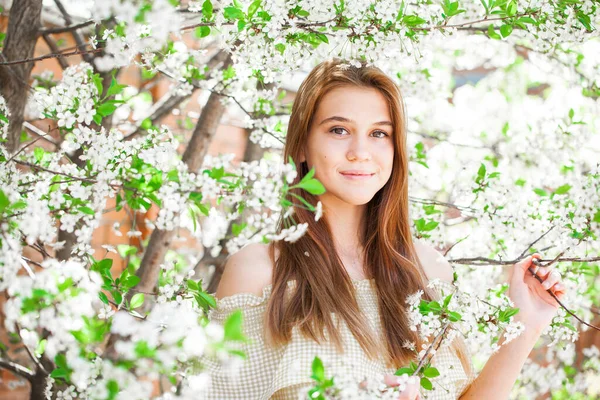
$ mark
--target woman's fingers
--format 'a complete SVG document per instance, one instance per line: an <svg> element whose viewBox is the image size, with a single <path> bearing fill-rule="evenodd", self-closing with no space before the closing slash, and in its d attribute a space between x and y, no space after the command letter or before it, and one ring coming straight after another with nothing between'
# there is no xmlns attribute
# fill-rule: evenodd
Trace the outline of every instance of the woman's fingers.
<svg viewBox="0 0 600 400"><path fill-rule="evenodd" d="M561 280L561 275L558 270L553 270L545 276L547 277L542 281L542 287L546 290L550 289L551 288Z"/></svg>
<svg viewBox="0 0 600 400"><path fill-rule="evenodd" d="M387 386L394 387L398 386L400 381L400 377L395 375L388 374L384 376L384 382Z"/></svg>
<svg viewBox="0 0 600 400"><path fill-rule="evenodd" d="M551 269L547 267L538 267L536 273L540 278L546 278L551 271Z"/></svg>
<svg viewBox="0 0 600 400"><path fill-rule="evenodd" d="M412 383L407 383L405 389L401 391L397 400L416 400L420 399L419 388L420 386L418 382L419 381Z"/></svg>

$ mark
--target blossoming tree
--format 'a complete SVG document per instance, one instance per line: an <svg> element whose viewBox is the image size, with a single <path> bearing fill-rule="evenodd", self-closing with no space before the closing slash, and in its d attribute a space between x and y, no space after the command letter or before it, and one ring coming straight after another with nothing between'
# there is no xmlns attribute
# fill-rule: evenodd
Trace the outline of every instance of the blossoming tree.
<svg viewBox="0 0 600 400"><path fill-rule="evenodd" d="M288 194L296 177L294 164L280 158L290 104L282 88L293 72L306 70L327 57L344 57L348 63L371 62L397 78L408 108L408 142L411 152L411 213L414 236L437 246L455 267L455 286L440 302L423 302L419 292L406 297L412 325L430 340L424 349L415 349L418 360L397 373L420 376L424 391L443 381L445 373L428 365L433 352L454 336L463 333L480 367L497 347L501 335L508 341L522 331L503 283L505 268L533 252L544 254L542 262L560 270L570 291L514 389L514 397L531 398L551 392L554 398L594 397L600 393L600 354L591 324L600 312L599 262L600 258L600 122L600 44L595 26L600 21L600 4L593 0L381 1L105 0L76 5L66 1L19 0L3 4L5 31L0 34L0 134L0 290L4 295L3 322L9 342L0 344L0 366L30 382L32 398L79 398L102 399L197 398L211 378L202 370L202 357L215 357L232 368L242 358L237 346L244 339L242 314L234 313L223 327L208 320L223 258L248 243L298 239L307 227L298 224L276 234L277 217L294 206L310 208L319 219L322 209ZM153 230L148 240L133 246L93 248L92 235L112 206L136 216L154 207L157 217L143 222ZM208 147L227 108L243 113L249 138L260 157L235 164L229 155L208 156ZM327 375L327 366L315 358L311 398L335 398L357 382ZM202 96L198 118L183 117L187 131L179 136L162 120L198 91ZM170 85L166 95L148 103L148 87L122 84L118 75L126 69L136 69L145 79ZM171 244L185 231L196 243L197 254L176 255ZM54 58L64 70L60 80L46 74L31 75L32 67ZM314 194L322 193L324 187L309 173L295 186ZM126 267L115 274L108 251L118 251ZM30 357L24 364L10 357L17 345ZM54 36L68 33L76 46L68 48ZM51 53L36 56L36 44L43 39ZM366 388L365 399L376 396Z"/></svg>

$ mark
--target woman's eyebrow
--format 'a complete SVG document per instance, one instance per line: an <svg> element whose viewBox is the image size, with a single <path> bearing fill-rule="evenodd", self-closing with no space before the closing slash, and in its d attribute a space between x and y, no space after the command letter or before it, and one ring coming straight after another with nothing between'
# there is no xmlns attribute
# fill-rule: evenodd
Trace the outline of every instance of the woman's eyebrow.
<svg viewBox="0 0 600 400"><path fill-rule="evenodd" d="M332 116L327 118L326 118L319 123L319 126L325 124L326 122L333 121L345 122L354 124L356 122L352 120L344 117L338 116ZM393 126L392 122L386 120L373 123L373 125L384 125Z"/></svg>

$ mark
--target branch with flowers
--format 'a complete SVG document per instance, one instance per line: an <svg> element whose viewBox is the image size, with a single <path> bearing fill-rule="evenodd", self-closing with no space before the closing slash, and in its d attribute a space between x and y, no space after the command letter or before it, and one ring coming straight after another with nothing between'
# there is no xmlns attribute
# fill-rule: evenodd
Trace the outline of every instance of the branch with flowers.
<svg viewBox="0 0 600 400"><path fill-rule="evenodd" d="M554 261L571 293L563 303L582 321L574 321L561 310L546 335L556 345L543 350L552 361L543 371L558 378L547 386L532 378L539 364L531 362L514 391L533 398L551 389L568 397L573 390L592 392L586 377L598 373L597 348L584 349L585 362L574 367L574 339L586 333L583 321L592 325L598 301L600 203L597 137L597 42L598 4L592 1L518 3L512 0L460 1L356 4L345 1L276 5L259 1L219 4L209 0L183 2L114 0L97 3L81 21L58 0L55 4L67 26L46 26L47 22L11 26L0 38L0 129L2 143L0 161L0 288L7 299L2 308L14 341L23 345L29 358L23 366L2 350L0 366L31 381L33 399L48 395L96 398L153 398L150 380L159 375L163 393L171 384L179 398L194 398L210 378L203 373L199 355L210 354L226 364L242 358L243 320L237 313L221 328L210 324L207 315L217 302L204 288L211 276L190 274L200 255L172 250L170 241L186 230L207 256L225 256L253 241L296 240L306 227L293 225L276 235L276 216L302 206L321 217L323 208L288 194L295 166L276 157L238 164L229 156L201 156L187 165L180 153L205 153L225 112L243 112L235 123L248 130L251 141L278 153L285 135L289 105L282 89L287 74L329 56L345 56L351 63L374 62L397 79L408 102L408 134L412 187L410 209L414 236L451 252L460 285L449 301L416 303L415 318L420 314L430 343L407 374L425 378L424 386L437 385L432 356L462 324L469 324L472 349L493 348L501 331L515 336L519 328L507 328L513 312L504 300L505 286L497 286L504 265L513 264L529 252L570 248L569 254L556 253L542 263ZM108 255L97 257L91 238L107 213L125 209L132 217L157 208L158 216L144 221L158 238L135 245L101 246L126 265L118 273ZM198 93L212 94L200 101L201 113L181 111L179 128L160 126L173 109ZM59 81L46 71L32 77L26 68L58 57L65 71ZM478 83L462 85L459 71L487 71ZM140 84L125 84L120 71L132 67L141 76ZM303 189L317 196L323 189L310 174L301 183ZM155 102L149 91L158 86L170 86L163 103ZM52 48L50 55L33 49L40 34ZM5 11L14 22L24 10L25 0ZM468 293L480 314L455 306L466 299ZM57 40L63 33L78 37L74 47ZM73 234L75 243L63 243L61 233ZM132 226L127 237L140 238L138 226ZM251 216L226 228L246 210ZM549 232L521 253L522 245ZM314 375L328 386L322 367ZM68 65L84 54L88 63ZM185 130L198 132L192 144ZM273 82L275 90L257 89ZM67 259L56 256L67 248Z"/></svg>

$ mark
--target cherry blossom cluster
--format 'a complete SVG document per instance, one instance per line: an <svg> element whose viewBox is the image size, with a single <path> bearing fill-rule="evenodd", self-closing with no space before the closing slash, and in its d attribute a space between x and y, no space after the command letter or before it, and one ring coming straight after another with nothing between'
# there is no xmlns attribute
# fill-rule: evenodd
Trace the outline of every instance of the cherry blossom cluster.
<svg viewBox="0 0 600 400"><path fill-rule="evenodd" d="M85 63L81 63L70 67L64 71L62 80L57 84L49 89L44 88L39 86L34 95L41 117L56 119L59 127L68 129L72 129L76 123L84 123L88 126L93 120L93 118L96 113L96 104L98 96L101 95L92 80L93 70L89 64Z"/></svg>
<svg viewBox="0 0 600 400"><path fill-rule="evenodd" d="M6 139L9 124L10 112L10 111L7 106L5 99L1 96L0 97L0 139Z"/></svg>
<svg viewBox="0 0 600 400"><path fill-rule="evenodd" d="M497 351L500 347L497 343L501 336L504 336L504 343L508 343L524 331L524 325L520 322L513 321L513 317L517 312L508 296L504 293L508 287L505 285L488 289L485 297L480 298L473 294L459 289L459 284L452 285L437 279L432 279L427 286L440 294L440 300L428 302L422 299L423 291L419 291L407 297L408 313L411 330L418 332L423 341L422 348L417 350L420 358L434 351L430 347L435 337L443 331L447 324L451 324L448 330L443 334L442 343L449 343L458 335L462 334L471 345L475 344L487 349L491 353Z"/></svg>

